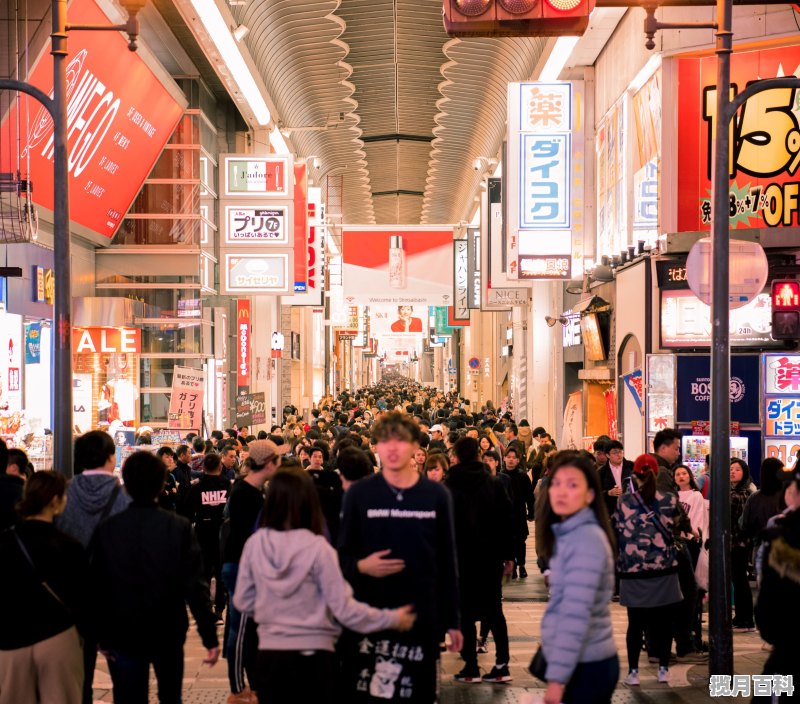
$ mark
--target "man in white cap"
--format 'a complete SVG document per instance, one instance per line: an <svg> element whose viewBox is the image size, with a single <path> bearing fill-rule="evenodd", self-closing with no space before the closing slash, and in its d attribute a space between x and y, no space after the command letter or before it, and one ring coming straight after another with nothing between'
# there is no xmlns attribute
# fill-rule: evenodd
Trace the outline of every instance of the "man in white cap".
<svg viewBox="0 0 800 704"><path fill-rule="evenodd" d="M429 453L434 451L438 451L443 453L446 452L446 446L444 442L443 435L444 430L442 425L437 423L430 428L431 441L429 444L428 449Z"/></svg>
<svg viewBox="0 0 800 704"><path fill-rule="evenodd" d="M226 517L221 531L223 539L222 578L229 596L227 613L228 621L228 633L224 646L224 655L228 661L228 674L231 693L228 698L228 704L249 704L255 699L244 680L245 669L249 682L254 682L255 659L258 647L255 624L245 615L236 610L230 597L234 593L241 555L246 541L253 532L264 504L263 487L279 468L282 456L291 449L288 444L278 445L269 440L257 440L249 443L249 456L246 462L246 475L233 486L225 513Z"/></svg>

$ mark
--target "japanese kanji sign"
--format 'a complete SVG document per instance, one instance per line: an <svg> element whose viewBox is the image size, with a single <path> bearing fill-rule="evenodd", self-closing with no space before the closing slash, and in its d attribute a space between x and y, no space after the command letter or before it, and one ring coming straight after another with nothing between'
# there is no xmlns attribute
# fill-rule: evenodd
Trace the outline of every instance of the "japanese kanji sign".
<svg viewBox="0 0 800 704"><path fill-rule="evenodd" d="M225 243L230 244L253 243L264 244L275 244L283 247L290 246L287 226L289 206L280 206L225 206L226 220Z"/></svg>
<svg viewBox="0 0 800 704"><path fill-rule="evenodd" d="M202 370L175 366L173 370L172 389L168 419L168 428L192 429L199 430L201 426L204 397L204 374Z"/></svg>
<svg viewBox="0 0 800 704"><path fill-rule="evenodd" d="M762 354L763 372L763 400L762 404L763 416L764 457L776 456L780 458L788 469L793 469L796 459L796 453L800 446L800 354L782 353Z"/></svg>
<svg viewBox="0 0 800 704"><path fill-rule="evenodd" d="M577 82L509 84L509 166L508 211L509 215L507 273L509 279L568 279L580 273L583 259L583 118L582 83Z"/></svg>

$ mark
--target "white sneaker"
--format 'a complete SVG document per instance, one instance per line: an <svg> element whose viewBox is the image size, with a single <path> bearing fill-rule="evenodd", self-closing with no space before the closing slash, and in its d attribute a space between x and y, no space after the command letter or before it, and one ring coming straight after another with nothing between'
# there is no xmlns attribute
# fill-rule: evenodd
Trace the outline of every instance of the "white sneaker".
<svg viewBox="0 0 800 704"><path fill-rule="evenodd" d="M663 667L659 667L658 672L657 679L659 683L668 683L670 679L670 674L668 669Z"/></svg>
<svg viewBox="0 0 800 704"><path fill-rule="evenodd" d="M635 669L630 671L624 680L624 684L630 686L639 686L640 682L638 670Z"/></svg>

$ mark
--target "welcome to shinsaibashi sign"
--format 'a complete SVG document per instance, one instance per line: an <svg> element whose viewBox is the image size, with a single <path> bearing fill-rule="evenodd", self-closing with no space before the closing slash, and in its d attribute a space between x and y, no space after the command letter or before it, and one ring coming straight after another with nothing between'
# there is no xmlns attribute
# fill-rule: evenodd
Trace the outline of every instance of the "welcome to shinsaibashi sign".
<svg viewBox="0 0 800 704"><path fill-rule="evenodd" d="M579 273L583 258L583 82L509 83L508 96L508 208L509 222L507 242L508 252L507 276L512 279L534 280L541 279L569 280Z"/></svg>

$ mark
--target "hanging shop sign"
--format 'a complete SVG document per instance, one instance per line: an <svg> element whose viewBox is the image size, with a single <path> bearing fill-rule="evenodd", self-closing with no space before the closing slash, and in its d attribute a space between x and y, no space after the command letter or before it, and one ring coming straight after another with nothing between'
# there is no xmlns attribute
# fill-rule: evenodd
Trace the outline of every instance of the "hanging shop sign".
<svg viewBox="0 0 800 704"><path fill-rule="evenodd" d="M225 243L230 245L243 244L276 245L284 247L289 246L288 221L290 208L286 205L271 205L265 204L257 206L225 205L225 212Z"/></svg>
<svg viewBox="0 0 800 704"><path fill-rule="evenodd" d="M25 364L39 364L41 361L41 322L31 322L25 324Z"/></svg>
<svg viewBox="0 0 800 704"><path fill-rule="evenodd" d="M119 353L130 353L137 354L141 352L141 329L137 328L97 327L74 327L72 331L72 346L74 354Z"/></svg>
<svg viewBox="0 0 800 704"><path fill-rule="evenodd" d="M661 136L662 95L661 88L662 74L659 68L631 98L631 127L635 134L634 149L632 154L633 168L633 229L634 241L654 242L658 232L659 170L660 164ZM615 254L615 251L603 252L598 250L600 254Z"/></svg>
<svg viewBox="0 0 800 704"><path fill-rule="evenodd" d="M469 298L470 294L468 270L468 240L454 240L453 245L453 269L454 273L453 288L453 307L452 318L456 321L469 320L470 314Z"/></svg>
<svg viewBox="0 0 800 704"><path fill-rule="evenodd" d="M251 307L249 299L237 299L236 305L237 311L237 324L236 328L237 350L237 387L240 393L246 392L249 388L251 369Z"/></svg>
<svg viewBox="0 0 800 704"><path fill-rule="evenodd" d="M45 303L52 306L54 300L54 269L40 266L34 266L34 294L33 298L34 302Z"/></svg>
<svg viewBox="0 0 800 704"><path fill-rule="evenodd" d="M597 255L612 255L624 250L628 243L628 223L626 177L626 164L627 112L628 98L624 94L608 111L599 122L595 137L597 201Z"/></svg>
<svg viewBox="0 0 800 704"><path fill-rule="evenodd" d="M678 355L677 360L677 378L676 391L678 423L688 423L698 420L710 419L711 377L709 355ZM755 355L732 355L730 362L730 408L731 420L744 424L756 424L760 423L759 406L759 358Z"/></svg>
<svg viewBox="0 0 800 704"><path fill-rule="evenodd" d="M526 288L517 288L503 287L501 288L489 288L486 293L487 305L491 307L506 307L527 305L530 294L530 289Z"/></svg>
<svg viewBox="0 0 800 704"><path fill-rule="evenodd" d="M467 276L468 298L468 307L471 309L480 309L481 301L481 236L479 228L470 228L467 232L467 259L468 265Z"/></svg>
<svg viewBox="0 0 800 704"><path fill-rule="evenodd" d="M293 188L294 202L293 241L296 254L294 258L293 292L298 293L304 293L307 289L307 275L306 258L308 230L308 180L307 167L306 163L294 164L294 184Z"/></svg>
<svg viewBox="0 0 800 704"><path fill-rule="evenodd" d="M190 368L175 366L173 370L172 388L168 416L168 428L174 428L199 430L201 427L204 396L204 376L203 371Z"/></svg>
<svg viewBox="0 0 800 704"><path fill-rule="evenodd" d="M245 154L220 154L224 182L223 187L223 197L262 198L266 196L285 199L291 199L293 195L291 174L292 170L292 160L290 156L271 155L267 156L257 156Z"/></svg>
<svg viewBox="0 0 800 704"><path fill-rule="evenodd" d="M183 114L183 107L153 73L139 54L128 50L128 40L120 33L76 32L70 37L67 73L67 100L68 170L70 201L70 217L73 222L107 238L113 236ZM23 163L29 159L33 201L44 208L54 210L54 142L52 117L44 108L32 112L30 121L16 111L18 104L13 102L0 131L0 172L12 172L17 168L8 161L17 153L17 135L21 141ZM69 25L106 25L118 19L108 17L94 0L73 0L66 13ZM53 62L50 52L43 52L31 72L28 82L49 95L53 95ZM16 135L16 124L30 124L27 134Z"/></svg>
<svg viewBox="0 0 800 704"><path fill-rule="evenodd" d="M377 230L375 226L345 226L343 233L343 283L345 295L364 305L452 305L453 293L453 227L427 226L423 227L405 226L385 227Z"/></svg>
<svg viewBox="0 0 800 704"><path fill-rule="evenodd" d="M733 121L729 167L730 183L730 225L731 229L766 227L797 227L800 208L800 107L797 102L795 88L773 88L756 94L746 102ZM716 106L716 57L678 59L678 181L678 231L710 230L711 222L711 159ZM800 45L747 52L735 52L731 58L731 80L732 94L738 93L751 83L779 76L795 75L800 64Z"/></svg>
<svg viewBox="0 0 800 704"><path fill-rule="evenodd" d="M507 274L509 279L567 279L582 273L584 228L583 219L583 82L559 82L555 83L511 83L508 90L508 156L509 160Z"/></svg>
<svg viewBox="0 0 800 704"><path fill-rule="evenodd" d="M581 317L580 313L570 311L566 311L560 316L566 320L562 327L562 347L567 348L576 347L583 344L581 334Z"/></svg>
<svg viewBox="0 0 800 704"><path fill-rule="evenodd" d="M225 295L248 294L282 294L291 293L290 282L291 261L292 255L290 250L284 252L256 253L247 253L223 248L222 253L224 274L221 293Z"/></svg>
<svg viewBox="0 0 800 704"><path fill-rule="evenodd" d="M308 190L308 222L306 243L303 250L306 257L306 289L302 292L298 292L295 286L295 293L292 297L282 298L284 305L323 306L324 272L323 268L325 264L325 238L327 233L325 225L324 205L322 201L321 188L310 186ZM303 255L298 250L295 257Z"/></svg>

